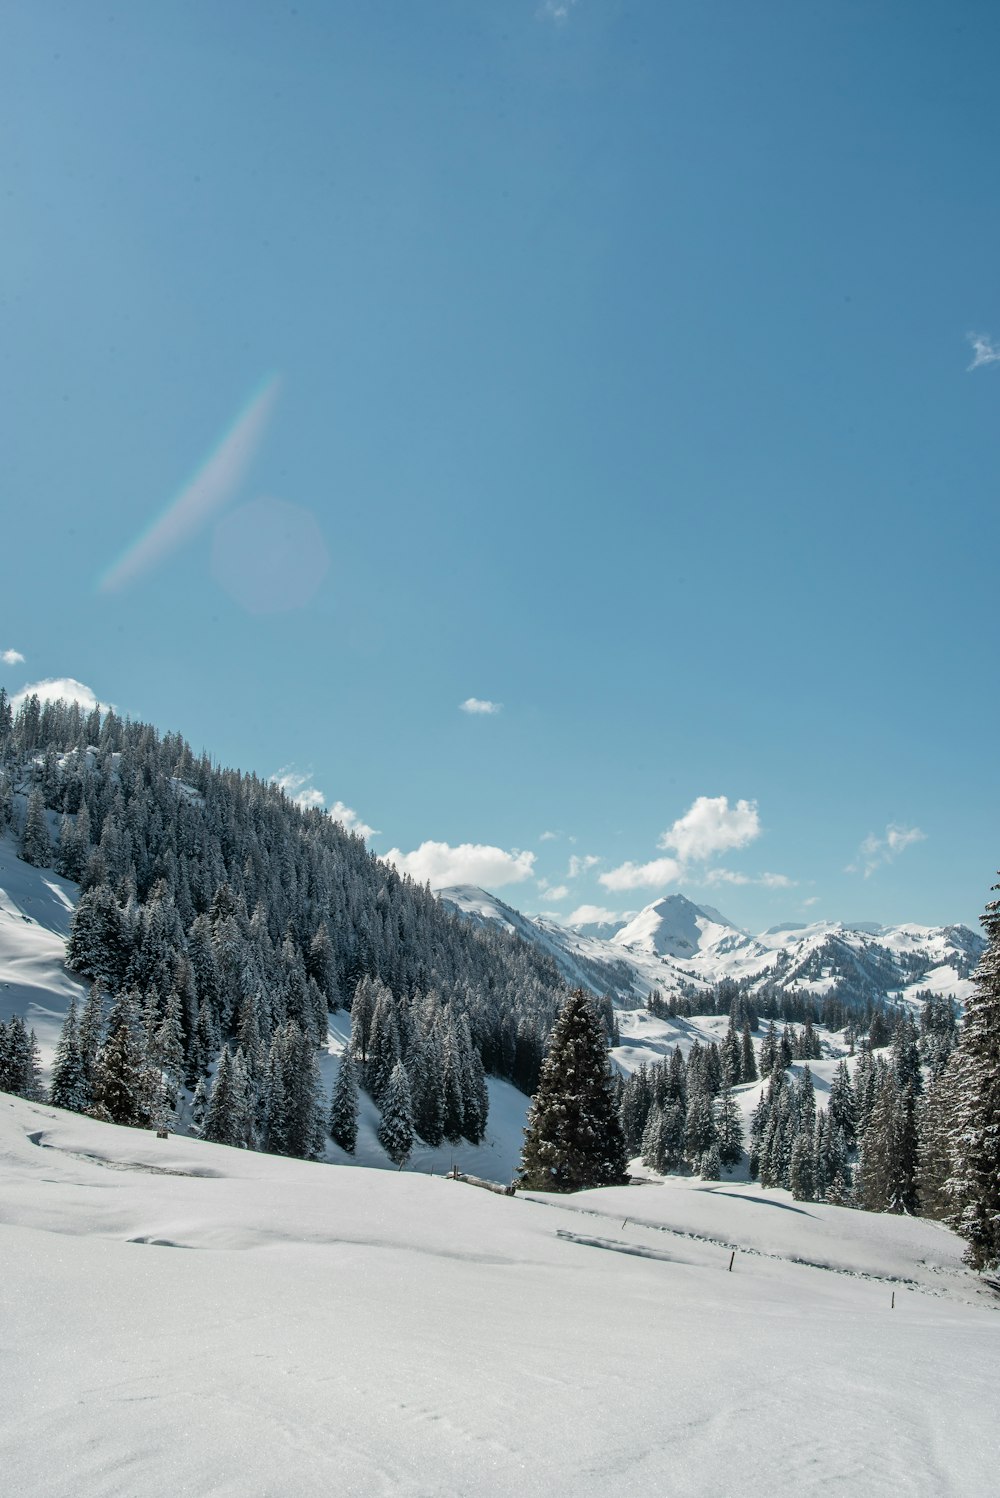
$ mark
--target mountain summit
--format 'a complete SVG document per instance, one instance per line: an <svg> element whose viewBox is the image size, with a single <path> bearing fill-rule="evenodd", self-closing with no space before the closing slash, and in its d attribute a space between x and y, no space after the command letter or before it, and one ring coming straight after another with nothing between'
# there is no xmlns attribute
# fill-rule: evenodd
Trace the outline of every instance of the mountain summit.
<svg viewBox="0 0 1000 1498"><path fill-rule="evenodd" d="M736 945L743 945L748 941L747 935L713 907L697 905L682 894L677 893L660 898L644 908L612 937L614 944L652 955L684 959L714 948L725 939L738 938Z"/></svg>

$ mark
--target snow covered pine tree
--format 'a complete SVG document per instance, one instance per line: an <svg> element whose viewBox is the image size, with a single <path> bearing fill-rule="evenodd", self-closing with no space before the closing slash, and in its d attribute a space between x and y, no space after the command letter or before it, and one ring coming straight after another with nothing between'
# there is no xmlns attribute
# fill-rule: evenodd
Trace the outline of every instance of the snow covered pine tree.
<svg viewBox="0 0 1000 1498"><path fill-rule="evenodd" d="M541 1070L538 1088L529 1109L520 1172L520 1184L527 1189L565 1191L627 1183L625 1143L614 1101L605 1030L596 1009L581 989L568 997L555 1023Z"/></svg>
<svg viewBox="0 0 1000 1498"><path fill-rule="evenodd" d="M954 1170L950 1187L956 1207L949 1222L968 1241L967 1260L974 1268L983 1269L1000 1265L1000 900L991 900L981 918L989 944L973 976L975 988L966 1005L965 1018L955 1058L955 1115L953 1125Z"/></svg>

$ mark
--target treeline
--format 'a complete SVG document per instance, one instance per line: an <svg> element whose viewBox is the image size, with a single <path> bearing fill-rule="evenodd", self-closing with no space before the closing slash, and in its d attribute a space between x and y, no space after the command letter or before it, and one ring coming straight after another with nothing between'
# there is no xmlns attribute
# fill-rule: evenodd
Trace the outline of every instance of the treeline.
<svg viewBox="0 0 1000 1498"><path fill-rule="evenodd" d="M464 1139L477 1144L485 1133L489 1100L482 1061L472 1042L467 1016L450 1011L434 993L401 1003L380 981L361 978L353 1000L351 1041L342 1057L330 1103L321 1087L316 1048L294 1020L276 1029L265 1049L255 1028L242 1028L234 1051L224 1043L211 1085L200 1076L194 1090L191 1133L210 1141L310 1159L323 1155L328 1134L350 1154L357 1140L359 1083L380 1108L379 1139L397 1165L405 1162L417 1137L432 1146ZM140 1010L135 990L121 990L106 1012L99 984L93 984L82 1011L72 1001L55 1055L48 1099L55 1105L115 1124L169 1128L175 1120L185 1061L176 1003L161 1017L152 1003ZM0 1082L4 1090L43 1100L36 1045L19 1017L0 1027Z"/></svg>
<svg viewBox="0 0 1000 1498"><path fill-rule="evenodd" d="M361 840L319 810L298 808L273 785L196 757L183 739L105 711L82 712L78 704L26 699L15 716L0 688L0 826L11 825L26 861L56 869L82 886L68 945L68 965L97 984L106 1035L128 1010L127 1027L144 1059L193 1093L227 1048L234 1073L239 1050L250 1094L241 1130L267 1142L288 1135L265 1122L278 1115L263 1078L291 1070L290 1054L309 1055L325 1042L329 1012L351 1004L362 980L380 984L395 1005L401 1063L416 1065L409 1041L420 1026L406 1018L440 1011L435 1027L444 1050L478 1058L462 1064L508 1079L528 1094L535 1086L546 1036L567 990L551 960L512 934L492 926L478 927L449 912L429 891L375 858ZM296 1152L307 1151L305 1125L298 1129Z"/></svg>
<svg viewBox="0 0 1000 1498"><path fill-rule="evenodd" d="M741 1083L768 1078L754 1113L748 1140L749 1175L765 1186L788 1188L797 1199L824 1200L873 1210L947 1217L951 1214L948 1099L953 1091L951 1063L960 1036L954 1004L945 997L927 993L917 1023L908 1011L897 1018L887 1056L862 1039L853 1074L843 1058L833 1076L827 1109L818 1108L808 1061L822 1054L810 1019L797 1031L787 1024L780 1034L771 1022L757 1052L747 1019L740 1034L732 1022L722 1044L694 1042L686 1064L678 1047L667 1061L641 1067L620 1085L620 1115L630 1153L659 1171L696 1171L706 1178L716 1178L719 1166L736 1165L742 1156L742 1134L731 1090ZM794 1080L788 1073L794 1061L807 1062Z"/></svg>
<svg viewBox="0 0 1000 1498"><path fill-rule="evenodd" d="M743 1154L743 1129L732 1088L773 1072L782 1075L795 1059L817 1058L820 1054L819 1041L809 1020L799 1032L787 1024L779 1035L773 1021L768 1027L757 1055L748 1018L738 1031L733 1015L722 1043L694 1041L686 1060L678 1045L664 1061L642 1064L625 1079L618 1078L616 1084L620 1120L630 1156L641 1155L644 1163L660 1172L698 1173L705 1179L717 1179L720 1168L736 1166Z"/></svg>
<svg viewBox="0 0 1000 1498"><path fill-rule="evenodd" d="M763 1020L791 1024L819 1025L831 1031L844 1032L847 1043L851 1045L866 1034L874 1048L889 1043L897 1026L910 1011L909 1005L895 1004L871 995L858 999L837 988L821 997L796 987L785 988L769 983L753 988L749 979L725 979L716 985L702 989L686 984L666 998L654 987L647 1000L647 1008L660 1018L687 1019L698 1017L727 1015L738 1029L747 1024L755 1033ZM918 992L916 999L923 1003L930 990Z"/></svg>
<svg viewBox="0 0 1000 1498"><path fill-rule="evenodd" d="M946 1215L944 1198L947 1176L942 1180L936 1131L940 1112L936 1104L959 1035L953 1004L940 996L930 996L921 1008L919 1027L908 1014L897 1026L887 1055L877 1053L863 1041L853 1075L843 1059L833 1075L827 1109L816 1110L813 1088L802 1076L795 1084L776 1066L754 1114L750 1134L750 1174L766 1186L785 1186L800 1200L822 1199L875 1211Z"/></svg>

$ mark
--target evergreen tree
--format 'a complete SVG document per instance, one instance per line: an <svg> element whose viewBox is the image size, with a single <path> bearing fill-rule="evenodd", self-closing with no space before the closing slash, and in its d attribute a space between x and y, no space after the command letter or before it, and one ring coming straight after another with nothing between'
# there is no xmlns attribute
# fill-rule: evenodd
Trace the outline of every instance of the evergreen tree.
<svg viewBox="0 0 1000 1498"><path fill-rule="evenodd" d="M632 1072L625 1082L619 1107L619 1115L628 1159L642 1152L645 1124L650 1106L649 1092L646 1083L646 1067L642 1065Z"/></svg>
<svg viewBox="0 0 1000 1498"><path fill-rule="evenodd" d="M1000 1262L1000 900L990 900L981 919L988 945L974 974L974 989L966 1004L965 1018L955 1056L953 1141L954 1161L951 1224L967 1241L966 1260L976 1269L990 1268ZM1000 892L1000 883L992 888Z"/></svg>
<svg viewBox="0 0 1000 1498"><path fill-rule="evenodd" d="M792 1194L798 1200L813 1200L815 1192L814 1175L814 1145L812 1130L800 1132L796 1137L792 1148L789 1172L789 1181Z"/></svg>
<svg viewBox="0 0 1000 1498"><path fill-rule="evenodd" d="M724 1085L716 1104L716 1117L715 1121L720 1163L728 1169L738 1164L742 1158L743 1148L743 1131L739 1108L730 1087Z"/></svg>
<svg viewBox="0 0 1000 1498"><path fill-rule="evenodd" d="M90 1100L90 1090L80 1046L79 1024L77 1003L74 996L71 1002L56 1050L53 1066L50 1090L50 1101L55 1106L83 1113Z"/></svg>
<svg viewBox="0 0 1000 1498"><path fill-rule="evenodd" d="M743 1026L741 1044L741 1075L744 1082L758 1081L758 1072L749 1022L745 1022Z"/></svg>
<svg viewBox="0 0 1000 1498"><path fill-rule="evenodd" d="M444 1065L439 1036L436 1027L429 1027L412 1054L408 1067L413 1097L414 1129L429 1146L438 1147L444 1140Z"/></svg>
<svg viewBox="0 0 1000 1498"><path fill-rule="evenodd" d="M641 1155L642 1163L649 1168L663 1173L665 1167L662 1144L663 1109L654 1102L649 1111L641 1142Z"/></svg>
<svg viewBox="0 0 1000 1498"><path fill-rule="evenodd" d="M195 1137L202 1137L205 1119L207 1114L209 1098L205 1078L200 1077L194 1090L191 1107L192 1132Z"/></svg>
<svg viewBox="0 0 1000 1498"><path fill-rule="evenodd" d="M939 1220L948 1220L954 1205L950 1188L954 1164L952 1129L956 1100L956 1065L949 1065L932 1081L923 1098L918 1117L917 1189L921 1214Z"/></svg>
<svg viewBox="0 0 1000 1498"><path fill-rule="evenodd" d="M37 1044L34 1031L29 1032L22 1017L14 1015L7 1026L0 1023L0 1091L9 1092L30 1100L41 1100L43 1095L40 1078L40 1064Z"/></svg>
<svg viewBox="0 0 1000 1498"><path fill-rule="evenodd" d="M52 856L51 843L45 811L44 797L40 786L36 786L31 792L28 802L24 832L21 847L21 857L25 862L40 867L46 867L50 864Z"/></svg>
<svg viewBox="0 0 1000 1498"><path fill-rule="evenodd" d="M405 1067L401 1061L397 1061L383 1090L380 1111L381 1115L378 1130L379 1142L396 1165L403 1166L411 1153L413 1142L412 1104L409 1083Z"/></svg>
<svg viewBox="0 0 1000 1498"><path fill-rule="evenodd" d="M351 1047L347 1046L341 1054L336 1082L334 1088L329 1119L329 1131L335 1143L351 1155L355 1152L358 1126L358 1090L355 1064Z"/></svg>
<svg viewBox="0 0 1000 1498"><path fill-rule="evenodd" d="M686 1116L684 1138L684 1150L693 1170L698 1168L703 1154L717 1144L716 1128L713 1114L711 1097L705 1092L696 1092L690 1096Z"/></svg>
<svg viewBox="0 0 1000 1498"><path fill-rule="evenodd" d="M98 1052L103 1041L105 1024L104 1000L98 982L91 983L84 1006L79 1028L79 1048L85 1076L88 1093L92 1095L94 1073Z"/></svg>
<svg viewBox="0 0 1000 1498"><path fill-rule="evenodd" d="M714 1181L720 1179L721 1169L720 1156L718 1146L714 1143L702 1154L699 1164L699 1172L701 1180Z"/></svg>
<svg viewBox="0 0 1000 1498"><path fill-rule="evenodd" d="M580 989L565 1001L552 1032L540 1074L538 1089L529 1108L520 1172L521 1185L532 1189L566 1191L627 1182L624 1140L615 1108L603 1026L593 1006Z"/></svg>
<svg viewBox="0 0 1000 1498"><path fill-rule="evenodd" d="M769 1024L761 1045L760 1058L760 1076L768 1076L773 1071L778 1048L778 1040L773 1019Z"/></svg>
<svg viewBox="0 0 1000 1498"><path fill-rule="evenodd" d="M833 1124L841 1129L849 1147L853 1146L856 1136L856 1115L854 1091L846 1061L841 1059L834 1073L831 1083L829 1099L829 1113Z"/></svg>
<svg viewBox="0 0 1000 1498"><path fill-rule="evenodd" d="M229 1047L225 1046L221 1053L202 1129L202 1137L208 1141L237 1147L244 1143L247 1113L246 1078L238 1075Z"/></svg>
<svg viewBox="0 0 1000 1498"><path fill-rule="evenodd" d="M880 1212L911 1213L916 1210L916 1141L915 1108L912 1091L908 1086L901 1091L890 1069L884 1078L863 1139L858 1181L861 1204L865 1209Z"/></svg>
<svg viewBox="0 0 1000 1498"><path fill-rule="evenodd" d="M137 1003L133 991L120 994L109 1017L107 1037L98 1053L94 1069L92 1105L88 1111L97 1118L121 1125L148 1126L152 1115L152 1081L139 1037L140 1025Z"/></svg>

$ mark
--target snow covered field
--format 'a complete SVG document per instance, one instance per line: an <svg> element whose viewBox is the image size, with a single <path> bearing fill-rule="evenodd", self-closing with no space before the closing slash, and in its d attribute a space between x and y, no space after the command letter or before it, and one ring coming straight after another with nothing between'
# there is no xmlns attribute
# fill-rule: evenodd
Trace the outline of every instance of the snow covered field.
<svg viewBox="0 0 1000 1498"><path fill-rule="evenodd" d="M307 1164L124 1129L4 1096L0 1098L0 1386L5 1414L0 1441L2 1492L12 1495L368 1495L770 1495L994 1495L996 1488L1000 1323L991 1293L961 1266L959 1240L932 1223L841 1210L729 1183L671 1182L555 1198L503 1198L434 1176Z"/></svg>

